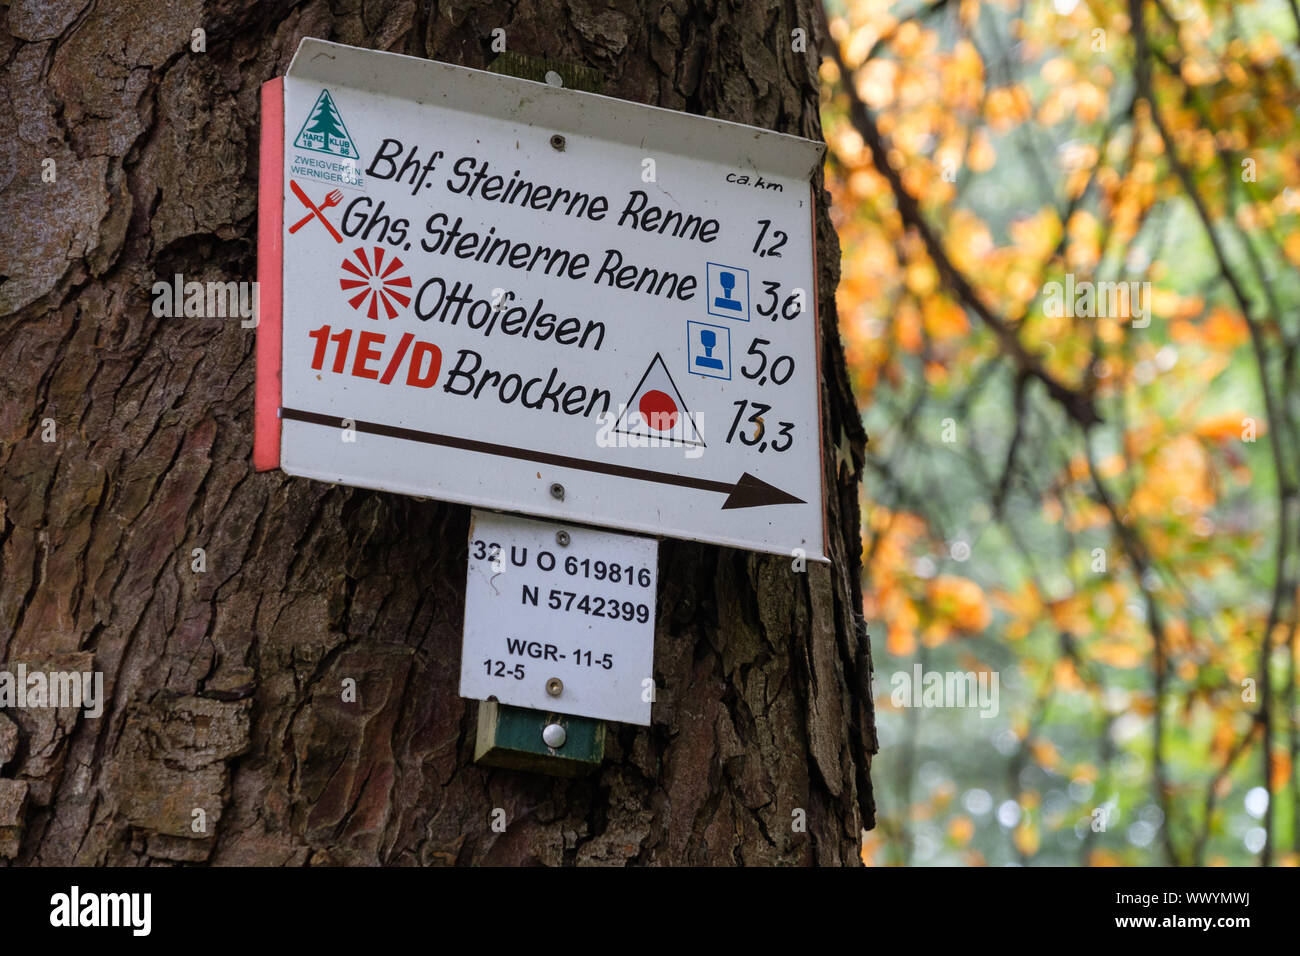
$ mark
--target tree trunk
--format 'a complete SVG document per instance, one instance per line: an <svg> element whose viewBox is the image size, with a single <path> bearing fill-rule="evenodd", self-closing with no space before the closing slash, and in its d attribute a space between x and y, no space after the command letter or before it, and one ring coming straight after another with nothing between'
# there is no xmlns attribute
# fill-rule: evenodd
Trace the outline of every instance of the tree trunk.
<svg viewBox="0 0 1300 956"><path fill-rule="evenodd" d="M304 35L485 68L495 27L505 29L509 50L596 68L608 95L819 138L817 52L826 27L811 0L538 0L534 3L319 2L14 0L0 44L6 94L0 98L0 396L0 667L102 671L108 700L102 714L12 707L0 712L0 858L23 864L134 864L178 860L220 864L649 863L854 863L873 812L868 770L874 744L869 649L861 616L858 484L864 438L847 379L833 310L839 249L824 206L817 215L830 563L795 572L790 560L677 541L662 542L655 656L658 693L651 728L611 725L602 769L576 781L479 767L472 762L476 705L457 696L468 508L251 471L254 333L235 320L154 317L149 289L156 280L249 281L255 278L259 84L283 72ZM343 703L339 687L354 677L359 701ZM793 30L805 30L807 53L792 50Z"/></svg>

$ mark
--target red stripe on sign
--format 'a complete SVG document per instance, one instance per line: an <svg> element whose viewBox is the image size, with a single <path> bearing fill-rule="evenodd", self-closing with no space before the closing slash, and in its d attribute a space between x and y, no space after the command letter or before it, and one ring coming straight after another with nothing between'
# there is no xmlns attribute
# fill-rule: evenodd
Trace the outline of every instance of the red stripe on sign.
<svg viewBox="0 0 1300 956"><path fill-rule="evenodd" d="M812 250L812 270L813 284L811 308L814 349L816 360L818 391L818 442L821 480L820 478L823 534L822 553L831 556L828 524L825 518L828 513L828 489L826 468L827 448L825 433L825 417L823 411L823 391L819 384L823 382L822 367L822 345L820 327L818 258L817 201L818 197L816 187L810 183L810 207Z"/></svg>
<svg viewBox="0 0 1300 956"><path fill-rule="evenodd" d="M261 86L262 117L259 160L257 273L259 291L256 336L256 359L253 464L256 471L266 471L280 467L281 425L279 416L282 388L282 301L284 170L284 99L282 78L274 78Z"/></svg>

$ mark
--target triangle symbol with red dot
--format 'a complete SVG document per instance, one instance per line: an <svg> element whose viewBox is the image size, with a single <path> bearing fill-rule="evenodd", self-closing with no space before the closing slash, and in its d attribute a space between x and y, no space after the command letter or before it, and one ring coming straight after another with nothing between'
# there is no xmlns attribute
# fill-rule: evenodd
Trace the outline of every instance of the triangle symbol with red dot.
<svg viewBox="0 0 1300 956"><path fill-rule="evenodd" d="M659 443L706 446L660 354L656 353L615 423L613 431L642 438L654 438Z"/></svg>

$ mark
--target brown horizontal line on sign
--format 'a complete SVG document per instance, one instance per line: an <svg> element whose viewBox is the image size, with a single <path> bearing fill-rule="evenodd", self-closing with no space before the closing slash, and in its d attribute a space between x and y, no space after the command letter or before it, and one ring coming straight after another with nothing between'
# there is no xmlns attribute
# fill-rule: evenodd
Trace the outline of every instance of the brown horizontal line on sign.
<svg viewBox="0 0 1300 956"><path fill-rule="evenodd" d="M722 510L777 504L801 504L805 502L745 472L733 483L679 475L550 453L378 423L346 419L335 416L289 408L281 408L281 419L345 429L345 421L351 421L354 431L479 453L631 479L672 485L729 495L722 505Z"/></svg>

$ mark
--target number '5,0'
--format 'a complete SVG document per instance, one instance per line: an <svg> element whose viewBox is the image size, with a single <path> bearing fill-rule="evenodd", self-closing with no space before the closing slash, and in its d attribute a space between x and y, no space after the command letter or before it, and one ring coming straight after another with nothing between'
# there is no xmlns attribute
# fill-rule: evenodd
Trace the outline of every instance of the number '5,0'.
<svg viewBox="0 0 1300 956"><path fill-rule="evenodd" d="M795 367L794 359L788 355L782 355L773 360L769 369L767 353L760 346L770 345L771 341L761 338L754 338L747 353L760 359L757 368L751 371L748 366L743 366L740 373L752 380L761 378L759 385L766 384L769 375L774 384L782 385L790 379Z"/></svg>

